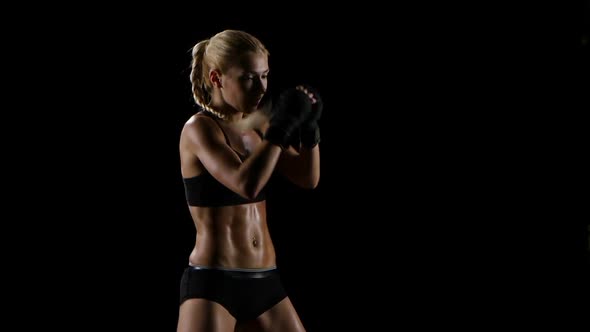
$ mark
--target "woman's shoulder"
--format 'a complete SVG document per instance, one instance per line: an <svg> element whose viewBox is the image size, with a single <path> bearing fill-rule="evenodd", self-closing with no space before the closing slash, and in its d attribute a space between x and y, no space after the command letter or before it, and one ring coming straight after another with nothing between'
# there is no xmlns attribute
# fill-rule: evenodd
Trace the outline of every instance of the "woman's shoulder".
<svg viewBox="0 0 590 332"><path fill-rule="evenodd" d="M192 127L205 125L208 126L212 124L215 124L215 120L204 111L199 111L188 118L184 125L185 129L187 127Z"/></svg>
<svg viewBox="0 0 590 332"><path fill-rule="evenodd" d="M206 112L197 112L190 117L184 124L182 128L181 134L182 136L209 133L216 132L220 130L214 119L208 116Z"/></svg>

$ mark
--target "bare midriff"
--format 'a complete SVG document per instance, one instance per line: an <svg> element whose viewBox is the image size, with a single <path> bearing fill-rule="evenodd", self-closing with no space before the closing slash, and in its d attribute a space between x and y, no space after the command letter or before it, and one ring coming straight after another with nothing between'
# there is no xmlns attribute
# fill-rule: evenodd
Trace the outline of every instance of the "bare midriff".
<svg viewBox="0 0 590 332"><path fill-rule="evenodd" d="M275 250L269 232L266 219L266 201L241 205L218 207L204 207L190 206L190 212L196 227L196 239L195 246L189 257L189 265L211 267L245 269L253 269L274 267L276 263Z"/></svg>

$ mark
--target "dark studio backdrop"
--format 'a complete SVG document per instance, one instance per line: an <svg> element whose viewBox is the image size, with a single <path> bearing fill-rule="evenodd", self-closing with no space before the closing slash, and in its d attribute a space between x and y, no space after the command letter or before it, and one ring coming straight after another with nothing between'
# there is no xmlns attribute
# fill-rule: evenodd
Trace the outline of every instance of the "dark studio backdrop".
<svg viewBox="0 0 590 332"><path fill-rule="evenodd" d="M63 222L43 223L41 234L58 233L57 240L43 239L51 258L44 264L65 271L46 292L54 296L66 292L71 303L61 312L92 322L93 326L135 330L174 331L178 312L178 285L194 240L194 229L185 203L178 158L178 138L183 124L195 111L188 79L192 45L224 29L243 29L258 37L270 50L271 86L275 90L305 82L317 88L324 101L321 150L322 173L319 187L313 191L299 190L279 178L272 179L268 218L285 287L309 331L324 331L350 327L360 331L377 331L376 324L405 325L487 326L520 317L535 322L549 321L554 315L525 314L529 311L558 313L554 303L562 303L572 319L578 314L588 271L588 222L573 211L584 202L574 189L583 188L577 175L584 162L577 150L581 137L579 100L584 93L580 80L588 68L581 59L588 54L588 4L584 1L563 9L547 5L523 8L417 4L386 9L343 6L337 11L321 11L313 6L276 7L271 15L249 10L228 13L215 8L167 5L121 10L93 8L53 25L50 31L39 29L30 66L41 53L53 66L42 76L59 111L40 115L36 125L44 135L43 146L55 147L41 156L52 172L43 187L68 191L66 198L49 191L42 205ZM81 300L105 299L108 305L86 304ZM544 17L556 17L550 25Z"/></svg>

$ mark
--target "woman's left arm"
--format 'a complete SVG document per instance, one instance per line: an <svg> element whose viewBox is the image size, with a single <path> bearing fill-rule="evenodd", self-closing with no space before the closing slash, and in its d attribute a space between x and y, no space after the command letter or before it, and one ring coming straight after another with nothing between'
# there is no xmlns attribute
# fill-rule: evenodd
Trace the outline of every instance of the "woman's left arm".
<svg viewBox="0 0 590 332"><path fill-rule="evenodd" d="M275 170L287 178L291 182L303 188L312 189L316 188L319 182L320 176L320 148L318 143L312 148L310 149L303 147L298 151L291 147L282 151L276 166Z"/></svg>

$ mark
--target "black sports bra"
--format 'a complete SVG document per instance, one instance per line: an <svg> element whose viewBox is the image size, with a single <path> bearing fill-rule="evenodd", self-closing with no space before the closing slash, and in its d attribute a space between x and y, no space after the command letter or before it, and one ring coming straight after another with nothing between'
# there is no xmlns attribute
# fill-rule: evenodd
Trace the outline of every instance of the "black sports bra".
<svg viewBox="0 0 590 332"><path fill-rule="evenodd" d="M263 189L255 199L247 199L239 195L228 188L215 179L206 169L200 174L193 177L183 179L186 200L190 206L213 207L237 205L245 204L262 201L266 199L265 189ZM227 144L229 145L229 140L221 125L220 127L226 139ZM242 160L243 156L236 151ZM210 115L206 111L201 114ZM218 122L212 115L211 118Z"/></svg>

